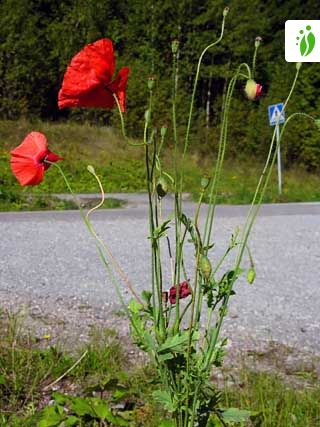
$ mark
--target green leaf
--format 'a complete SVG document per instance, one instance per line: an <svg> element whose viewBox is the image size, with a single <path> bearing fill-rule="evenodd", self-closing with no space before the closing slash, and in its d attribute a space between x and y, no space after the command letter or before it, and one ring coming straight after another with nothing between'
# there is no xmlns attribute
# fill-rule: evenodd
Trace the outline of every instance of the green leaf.
<svg viewBox="0 0 320 427"><path fill-rule="evenodd" d="M6 385L7 381L5 376L4 375L0 375L0 385Z"/></svg>
<svg viewBox="0 0 320 427"><path fill-rule="evenodd" d="M246 410L241 410L237 408L229 408L227 409L222 409L221 411L221 415L223 419L224 422L229 423L239 423L244 422L249 420L251 416L256 415L256 412L254 412Z"/></svg>
<svg viewBox="0 0 320 427"><path fill-rule="evenodd" d="M94 418L95 414L95 413L90 404L86 399L76 397L78 398L72 398L71 404L70 406L73 412L75 412L78 416L82 416L89 415Z"/></svg>
<svg viewBox="0 0 320 427"><path fill-rule="evenodd" d="M144 290L141 295L143 300L149 305L151 300L152 294L152 292Z"/></svg>
<svg viewBox="0 0 320 427"><path fill-rule="evenodd" d="M65 414L61 415L57 412L56 407L57 406L49 406L45 408L44 409L42 413L42 417L38 425L40 427L51 427L59 425L61 421L65 418Z"/></svg>
<svg viewBox="0 0 320 427"><path fill-rule="evenodd" d="M176 335L172 337L168 337L164 343L160 346L159 347L157 351L159 353L176 352L180 352L184 350L186 342L187 344L189 337L189 335L187 331L180 334L182 335L176 334Z"/></svg>
<svg viewBox="0 0 320 427"><path fill-rule="evenodd" d="M68 416L68 418L64 421L64 425L67 426L73 426L80 423L78 422L80 421L78 417L72 416Z"/></svg>
<svg viewBox="0 0 320 427"><path fill-rule="evenodd" d="M174 412L176 408L176 407L172 401L170 395L167 391L157 390L152 393L153 397L155 400L157 402L165 408L166 410L170 412Z"/></svg>
<svg viewBox="0 0 320 427"><path fill-rule="evenodd" d="M170 420L164 420L160 423L159 427L174 427L174 421Z"/></svg>
<svg viewBox="0 0 320 427"><path fill-rule="evenodd" d="M143 307L142 305L138 303L135 299L131 299L128 307L131 313L136 314L138 314L141 310Z"/></svg>
<svg viewBox="0 0 320 427"><path fill-rule="evenodd" d="M91 401L91 406L93 409L97 417L104 420L107 419L112 415L110 408L107 406L106 402L101 399L97 398L92 398Z"/></svg>

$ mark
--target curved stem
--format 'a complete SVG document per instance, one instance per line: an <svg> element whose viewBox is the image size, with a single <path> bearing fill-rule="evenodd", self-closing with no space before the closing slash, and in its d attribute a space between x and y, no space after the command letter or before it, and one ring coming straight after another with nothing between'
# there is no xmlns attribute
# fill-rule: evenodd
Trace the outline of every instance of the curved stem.
<svg viewBox="0 0 320 427"><path fill-rule="evenodd" d="M234 268L235 273L238 270L241 262L253 224L258 213L271 175L273 166L276 158L276 149L271 160L271 155L274 147L275 135L275 130L270 145L270 147L267 160L259 181L258 185L245 221L240 241L241 241L241 245L239 249ZM215 329L211 338L209 347L205 359L204 369L208 368L214 350L218 339L223 321L226 313L226 309L236 277L234 277L230 284L228 292L223 302L221 313ZM290 90L284 105L283 112L287 105L293 92L299 73L299 69L298 67ZM257 205L255 203L268 167L270 168L266 176ZM281 132L278 144L276 144L276 148L280 143L283 132L286 126L286 122ZM252 212L255 207L255 210L252 214Z"/></svg>
<svg viewBox="0 0 320 427"><path fill-rule="evenodd" d="M126 142L129 146L144 146L145 144L145 142L139 143L134 143L130 141L126 134L124 118L122 113L120 104L116 95L116 94L113 93L113 96L115 100L118 110L120 116L121 128L122 134Z"/></svg>

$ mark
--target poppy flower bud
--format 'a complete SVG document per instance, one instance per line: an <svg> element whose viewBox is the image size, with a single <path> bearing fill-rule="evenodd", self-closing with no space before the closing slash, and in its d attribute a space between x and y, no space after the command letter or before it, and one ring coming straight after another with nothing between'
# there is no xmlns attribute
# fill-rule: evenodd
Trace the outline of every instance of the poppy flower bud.
<svg viewBox="0 0 320 427"><path fill-rule="evenodd" d="M157 193L160 198L162 198L167 194L168 190L168 185L167 181L164 177L160 177L157 183L156 188Z"/></svg>
<svg viewBox="0 0 320 427"><path fill-rule="evenodd" d="M93 175L95 175L95 170L93 166L92 165L88 165L87 168L88 172L92 174Z"/></svg>
<svg viewBox="0 0 320 427"><path fill-rule="evenodd" d="M207 256L203 255L202 255L199 263L200 271L204 278L208 280L210 278L212 270L211 262L209 260Z"/></svg>
<svg viewBox="0 0 320 427"><path fill-rule="evenodd" d="M155 85L155 77L152 76L148 78L148 88L149 90L153 90L153 89Z"/></svg>
<svg viewBox="0 0 320 427"><path fill-rule="evenodd" d="M201 178L201 182L200 184L203 190L205 190L208 186L210 182L210 179L207 177L203 177Z"/></svg>
<svg viewBox="0 0 320 427"><path fill-rule="evenodd" d="M247 276L247 280L249 284L252 284L254 282L256 275L255 271L253 267L251 267L248 271Z"/></svg>
<svg viewBox="0 0 320 427"><path fill-rule="evenodd" d="M171 46L173 55L174 53L175 55L178 51L179 47L179 40L175 39L174 41L173 39Z"/></svg>
<svg viewBox="0 0 320 427"><path fill-rule="evenodd" d="M151 113L149 109L145 111L145 122L148 123L150 122L151 117Z"/></svg>
<svg viewBox="0 0 320 427"><path fill-rule="evenodd" d="M302 64L301 62L297 62L296 65L296 69L299 70L301 68Z"/></svg>
<svg viewBox="0 0 320 427"><path fill-rule="evenodd" d="M167 132L167 128L166 126L162 126L160 130L161 137L164 138Z"/></svg>
<svg viewBox="0 0 320 427"><path fill-rule="evenodd" d="M223 17L226 17L228 15L230 8L229 7L225 7L223 11Z"/></svg>
<svg viewBox="0 0 320 427"><path fill-rule="evenodd" d="M260 45L262 41L262 38L259 36L258 35L255 39L255 46L257 49Z"/></svg>
<svg viewBox="0 0 320 427"><path fill-rule="evenodd" d="M250 100L255 100L260 94L261 96L262 89L262 85L258 84L252 79L248 79L245 88L245 92L247 96Z"/></svg>

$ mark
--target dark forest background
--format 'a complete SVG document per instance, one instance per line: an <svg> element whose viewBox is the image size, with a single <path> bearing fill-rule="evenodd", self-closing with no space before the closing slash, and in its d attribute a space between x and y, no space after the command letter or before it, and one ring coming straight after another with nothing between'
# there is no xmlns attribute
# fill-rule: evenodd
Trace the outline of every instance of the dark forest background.
<svg viewBox="0 0 320 427"><path fill-rule="evenodd" d="M264 86L264 96L257 102L248 102L243 93L244 82L239 82L230 120L230 143L229 156L251 156L258 159L265 155L272 130L268 124L267 105L285 100L295 72L295 64L286 63L284 57L284 24L287 19L319 19L319 0L302 1L298 0L232 0L228 2L221 0L116 0L0 0L0 119L18 120L22 118L52 121L70 120L98 124L118 125L118 118L115 112L96 110L57 110L57 95L66 67L72 56L86 44L103 37L111 38L115 44L117 70L123 65L131 67L128 89L126 118L131 136L138 136L141 129L139 122L142 118L146 107L147 79L151 75L157 78L157 95L156 120L158 125L170 122L171 76L171 40L180 39L179 92L178 125L182 133L184 127L198 56L205 46L216 39L220 31L222 12L225 6L230 7L223 41L205 56L196 98L196 110L193 124L192 147L204 154L215 149L218 136L222 101L227 83L237 66L242 62L251 63L255 38L258 34L264 39L258 54L256 80ZM309 170L320 170L320 133L307 122L299 119L288 126L284 156L286 166L297 163L303 164ZM287 112L304 111L319 117L320 72L318 63L303 65L300 79L293 97Z"/></svg>

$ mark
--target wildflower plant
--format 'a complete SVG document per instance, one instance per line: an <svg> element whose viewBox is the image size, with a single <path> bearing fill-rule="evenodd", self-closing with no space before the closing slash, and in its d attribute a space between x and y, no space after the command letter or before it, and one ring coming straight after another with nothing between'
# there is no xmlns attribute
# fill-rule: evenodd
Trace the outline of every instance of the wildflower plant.
<svg viewBox="0 0 320 427"><path fill-rule="evenodd" d="M255 278L254 262L248 246L249 237L269 182L276 157L277 149L287 125L300 112L289 116L282 128L280 139L276 143L276 130L272 136L268 154L243 226L234 232L226 249L219 259L214 253L214 225L218 191L228 139L229 114L237 83L242 82L247 99L254 101L262 92L262 86L255 81L255 66L261 38L255 39L252 64L240 63L229 82L222 110L222 119L216 163L211 176L203 178L194 217L188 216L184 210L182 191L184 187L186 154L189 146L195 99L202 61L207 52L222 41L228 8L224 8L220 36L202 51L197 65L185 135L183 140L179 140L176 117L177 109L179 42L175 40L172 44L173 69L172 74L172 136L174 147L174 172L171 176L165 169L162 162L163 149L169 137L165 125L159 129L154 128L155 82L153 77L148 80L149 99L144 118L143 141L131 141L126 134L123 113L125 109L125 91L129 68L123 68L113 82L114 64L112 42L105 38L87 46L73 58L66 72L59 96L59 108L72 106L118 108L123 136L127 144L144 148L149 210L148 214L151 261L151 284L139 295L108 247L96 233L91 222L91 214L102 205L104 194L103 187L92 166L88 166L88 170L96 179L102 194L102 202L88 212L84 212L79 205L82 217L95 241L98 251L116 289L130 321L132 338L139 347L149 355L159 374L159 387L153 394L154 398L163 408L168 415L161 425L171 427L217 426L246 421L252 414L248 411L241 411L234 408L226 409L219 406L220 394L210 379L212 368L222 366L227 339L220 336L236 281L244 272L243 265L245 256L249 259L250 267L247 273L247 282L252 283ZM35 166L40 165L43 179L43 164L57 166L71 192L73 192L60 167L55 161L61 159L45 152L45 156L35 160ZM30 180L20 180L15 158L22 151L22 147L13 151L12 169L22 185L36 185L40 180L30 175ZM173 215L163 219L163 202L170 188L174 192ZM297 63L296 72L289 93L284 103L285 111L292 94L302 65ZM128 306L124 301L121 292L121 282L129 288L133 297ZM204 224L200 224L200 214L205 196L209 200ZM193 246L193 257L186 257L185 249L188 242ZM232 268L225 267L227 258L231 260ZM307 119L317 123L310 115L302 114ZM170 278L164 273L169 264ZM120 275L121 281L117 281L116 274Z"/></svg>

